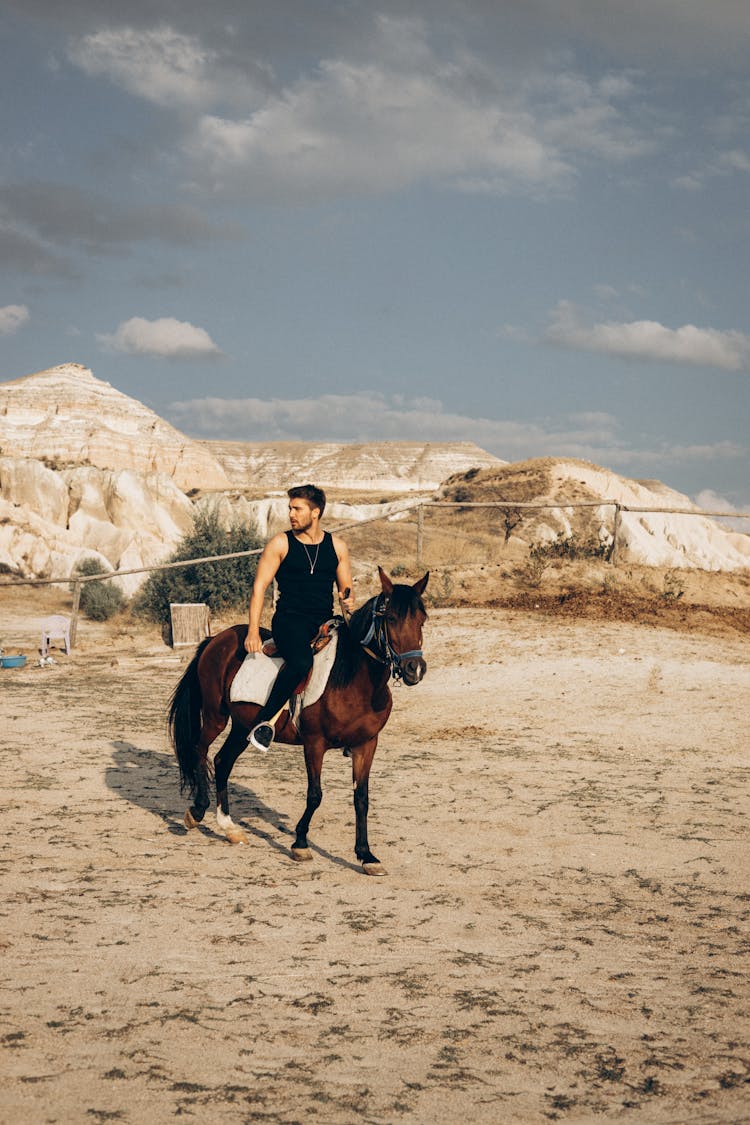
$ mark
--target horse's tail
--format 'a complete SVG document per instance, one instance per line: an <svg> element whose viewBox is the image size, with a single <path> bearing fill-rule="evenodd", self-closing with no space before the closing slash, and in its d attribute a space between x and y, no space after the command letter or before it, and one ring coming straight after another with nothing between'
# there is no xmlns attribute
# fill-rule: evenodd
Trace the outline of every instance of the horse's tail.
<svg viewBox="0 0 750 1125"><path fill-rule="evenodd" d="M183 794L187 790L192 798L196 795L198 784L198 771L199 759L197 745L201 729L202 711L202 695L197 671L199 659L210 638L206 638L201 642L185 672L176 686L171 697L168 714L168 726L171 740L178 762L180 774L180 790Z"/></svg>

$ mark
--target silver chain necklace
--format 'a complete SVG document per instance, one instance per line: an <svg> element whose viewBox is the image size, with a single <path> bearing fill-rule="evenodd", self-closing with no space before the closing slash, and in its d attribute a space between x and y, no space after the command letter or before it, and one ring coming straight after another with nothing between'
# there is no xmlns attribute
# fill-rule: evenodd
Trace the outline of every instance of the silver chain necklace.
<svg viewBox="0 0 750 1125"><path fill-rule="evenodd" d="M310 574L313 575L315 567L317 563L320 546L322 540L317 543L314 558L311 556L306 544L300 540L300 542L304 549L310 565Z"/></svg>

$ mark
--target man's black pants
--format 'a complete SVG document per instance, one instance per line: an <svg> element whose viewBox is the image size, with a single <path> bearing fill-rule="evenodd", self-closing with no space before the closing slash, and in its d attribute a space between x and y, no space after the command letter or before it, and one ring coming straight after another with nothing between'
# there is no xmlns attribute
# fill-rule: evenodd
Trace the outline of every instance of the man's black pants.
<svg viewBox="0 0 750 1125"><path fill-rule="evenodd" d="M272 621L272 633L278 652L285 662L278 674L268 699L255 718L256 724L273 718L281 708L285 706L295 689L307 676L312 666L313 656L310 644L318 631L320 623L315 619L298 615L277 612Z"/></svg>

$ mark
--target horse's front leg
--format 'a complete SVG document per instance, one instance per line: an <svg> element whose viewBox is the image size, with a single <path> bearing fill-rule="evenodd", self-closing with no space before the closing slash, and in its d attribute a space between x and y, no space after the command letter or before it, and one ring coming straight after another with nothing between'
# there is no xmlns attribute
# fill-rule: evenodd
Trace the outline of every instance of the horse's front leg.
<svg viewBox="0 0 750 1125"><path fill-rule="evenodd" d="M369 848L367 822L369 803L369 775L377 744L377 736L366 742L351 748L352 771L354 796L353 794L356 823L355 854L362 864L365 874L375 876L386 875L385 869Z"/></svg>
<svg viewBox="0 0 750 1125"><path fill-rule="evenodd" d="M304 742L304 751L308 782L306 807L303 815L296 826L295 833L295 840L291 850L292 857L296 860L301 861L312 860L312 854L308 846L307 835L312 817L322 800L322 790L321 779L323 758L326 750L326 745L324 741L319 739Z"/></svg>
<svg viewBox="0 0 750 1125"><path fill-rule="evenodd" d="M246 746L248 729L233 718L231 730L221 749L214 759L214 768L217 796L217 824L231 844L250 843L244 830L233 821L229 812L228 791L228 780L235 762Z"/></svg>

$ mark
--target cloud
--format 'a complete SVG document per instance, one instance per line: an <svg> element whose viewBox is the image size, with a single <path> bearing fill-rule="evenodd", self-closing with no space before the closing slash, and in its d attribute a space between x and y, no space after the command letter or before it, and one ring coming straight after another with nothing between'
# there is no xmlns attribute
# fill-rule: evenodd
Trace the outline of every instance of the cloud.
<svg viewBox="0 0 750 1125"><path fill-rule="evenodd" d="M8 305L0 308L0 335L9 335L15 332L27 322L30 318L30 314L28 308L24 305Z"/></svg>
<svg viewBox="0 0 750 1125"><path fill-rule="evenodd" d="M735 175L747 175L750 171L750 156L743 150L735 148L722 151L714 156L701 167L692 170L676 177L672 180L672 186L683 191L695 193L703 190L717 179L724 178ZM747 128L747 121L743 121L743 126Z"/></svg>
<svg viewBox="0 0 750 1125"><path fill-rule="evenodd" d="M695 503L702 509L706 511L723 512L744 512L749 513L749 518L722 519L722 524L735 530L747 533L750 529L750 502L742 508L738 508L723 496L710 489L704 489L695 496Z"/></svg>
<svg viewBox="0 0 750 1125"><path fill-rule="evenodd" d="M327 394L313 399L273 400L204 398L171 403L169 410L171 421L198 436L232 438L248 440L320 440L343 441L397 440L412 441L472 441L504 458L528 457L530 446L539 452L549 452L553 448L575 456L594 442L603 446L615 440L613 432L614 422L609 415L600 414L571 418L572 426L566 431L550 432L541 424L512 422L470 417L444 411L440 401L429 399L407 399L399 394L388 398L372 392L348 395Z"/></svg>
<svg viewBox="0 0 750 1125"><path fill-rule="evenodd" d="M359 66L342 61L324 62L315 77L304 78L250 116L239 120L204 114L186 148L198 178L208 176L214 186L262 197L317 198L381 194L402 189L424 180L452 181L468 190L503 191L520 182L542 186L564 183L573 170L553 144L545 141L527 109L503 104L501 99L482 103L457 88L451 73L402 73L380 65Z"/></svg>
<svg viewBox="0 0 750 1125"><path fill-rule="evenodd" d="M98 335L98 340L106 350L133 355L150 355L168 358L208 358L222 356L221 351L204 329L172 318L161 318L151 321L138 317L133 317L121 323L112 335Z"/></svg>
<svg viewBox="0 0 750 1125"><path fill-rule="evenodd" d="M415 45L408 57L388 46L371 60L324 59L313 74L302 76L244 118L204 114L185 146L199 180L207 176L212 186L257 196L323 198L335 196L383 194L431 179L473 193L502 193L529 187L539 191L567 188L574 180L576 159L585 154L611 161L629 160L651 151L652 143L627 122L616 103L631 94L631 83L593 82L575 73L527 75L519 84L486 65L476 56L464 51L459 63L439 57L411 27L408 33Z"/></svg>
<svg viewBox="0 0 750 1125"><path fill-rule="evenodd" d="M12 223L6 224L0 219L0 268L13 272L17 271L33 275L46 277L55 276L71 278L75 276L75 272L70 264L64 257L52 250L32 234L15 228Z"/></svg>
<svg viewBox="0 0 750 1125"><path fill-rule="evenodd" d="M297 55L281 86L268 69L242 58L230 37L207 46L208 28L202 36L169 26L100 28L76 40L69 49L70 60L90 76L106 76L132 94L160 105L192 111L178 126L194 184L248 197L277 201L383 194L431 179L470 192L501 193L530 187L539 191L569 187L575 177L575 159L587 153L609 161L629 160L650 151L653 142L628 122L621 107L638 94L632 76L609 73L594 81L567 69L555 74L548 62L524 69L520 80L515 66L501 67L449 36L438 43L430 20L398 13L390 15L361 14L363 35L335 44L326 56ZM249 58L258 58L255 44Z"/></svg>
<svg viewBox="0 0 750 1125"><path fill-rule="evenodd" d="M631 0L626 5L619 0L582 0L561 4L559 0L537 0L529 9L529 19L545 23L556 31L567 30L572 38L602 44L615 55L654 57L667 66L683 63L689 66L692 59L714 60L721 57L729 66L733 55L740 60L750 43L750 25L744 0L717 0L709 5L702 0ZM528 0L515 0L519 5L528 4Z"/></svg>
<svg viewBox="0 0 750 1125"><path fill-rule="evenodd" d="M574 43L604 45L614 56L641 53L647 57L657 57L662 68L681 62L693 67L695 61L720 59L725 66L736 56L743 62L750 42L746 0L630 0L626 5L620 0L509 0L494 4L483 0L463 0L459 6L452 0L386 0L377 7L396 16L433 20L449 36L461 21L492 44L507 45L511 58L565 37ZM281 51L299 52L301 43L316 49L347 46L365 40L371 31L371 6L362 4L310 4L309 0L290 0L264 6L262 19L258 19L256 5L241 5L235 0L215 0L209 5L192 0L129 0L127 7L128 25L146 32L177 18L186 38L211 36L214 43L231 38L241 54L263 58ZM5 9L63 26L71 32L85 37L103 24L101 0L75 0L64 5L57 0L5 0Z"/></svg>
<svg viewBox="0 0 750 1125"><path fill-rule="evenodd" d="M213 397L173 402L168 409L171 422L195 436L241 440L418 441L472 441L507 461L547 455L601 459L610 464L613 454L625 460L630 454L621 441L616 419L607 413L593 412L569 415L561 419L524 422L472 417L445 411L439 400L409 400L398 394L389 398L372 392L347 395L325 395L312 399L224 399ZM669 451L660 451L659 460L669 460ZM702 455L711 456L707 448Z"/></svg>
<svg viewBox="0 0 750 1125"><path fill-rule="evenodd" d="M715 367L730 371L746 371L750 365L750 337L738 331L721 331L688 324L676 329L670 329L657 322L645 320L621 323L609 322L589 325L584 322L579 311L571 302L561 300L552 314L550 324L543 337L547 343L575 350L587 351L629 359Z"/></svg>
<svg viewBox="0 0 750 1125"><path fill-rule="evenodd" d="M129 26L105 27L69 43L68 59L90 76L105 76L131 93L160 105L192 108L225 103L232 105L254 100L257 95L256 81L261 87L267 84L267 75L258 64L251 66L255 79L205 44L197 36L184 33L165 23L154 27L140 28Z"/></svg>
<svg viewBox="0 0 750 1125"><path fill-rule="evenodd" d="M13 233L19 255L25 247L25 255L32 262L38 258L41 265L54 263L56 259L49 246L78 246L90 253L100 253L119 245L128 245L134 241L154 240L177 245L189 245L204 240L238 238L243 234L236 224L216 224L209 220L194 206L183 204L146 205L135 207L97 193L68 185L37 180L0 185L0 218L6 225L5 230Z"/></svg>
<svg viewBox="0 0 750 1125"><path fill-rule="evenodd" d="M653 471L670 469L679 464L714 463L748 457L747 448L728 441L698 446L667 445L645 450L631 448L622 440L618 419L605 412L582 412L557 418L531 421L502 420L472 417L445 411L439 400L409 399L397 394L389 398L371 392L348 395L325 395L312 399L223 399L212 397L173 402L166 412L173 424L193 436L219 440L266 441L292 440L350 442L408 441L413 442L472 442L503 460L516 461L542 456L582 459L642 477L646 468Z"/></svg>

